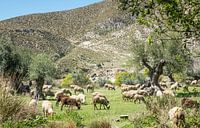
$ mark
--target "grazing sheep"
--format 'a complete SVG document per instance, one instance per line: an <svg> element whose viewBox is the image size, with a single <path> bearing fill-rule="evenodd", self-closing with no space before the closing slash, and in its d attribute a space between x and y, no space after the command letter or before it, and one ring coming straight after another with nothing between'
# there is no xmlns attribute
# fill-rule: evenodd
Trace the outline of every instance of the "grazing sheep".
<svg viewBox="0 0 200 128"><path fill-rule="evenodd" d="M46 100L45 99L42 103L42 108L45 118L47 115L51 115L52 117L53 113L53 106L51 102Z"/></svg>
<svg viewBox="0 0 200 128"><path fill-rule="evenodd" d="M173 123L173 128L178 128L182 126L183 127L185 123L185 115L184 110L180 107L173 107L173 108L169 110L168 114L169 118Z"/></svg>
<svg viewBox="0 0 200 128"><path fill-rule="evenodd" d="M86 86L87 92L90 90L92 91L90 92L94 92L94 86L90 84Z"/></svg>
<svg viewBox="0 0 200 128"><path fill-rule="evenodd" d="M179 88L180 86L181 88L180 83L176 82L175 83L171 85L170 89L173 90L175 90Z"/></svg>
<svg viewBox="0 0 200 128"><path fill-rule="evenodd" d="M55 96L54 92L50 91L52 90L48 88L45 88L43 91L43 93L45 97L48 96Z"/></svg>
<svg viewBox="0 0 200 128"><path fill-rule="evenodd" d="M29 107L34 108L36 111L37 105L37 100L36 99L32 99L29 103Z"/></svg>
<svg viewBox="0 0 200 128"><path fill-rule="evenodd" d="M107 89L110 90L115 90L115 87L113 85L109 84L108 85Z"/></svg>
<svg viewBox="0 0 200 128"><path fill-rule="evenodd" d="M143 95L135 94L134 97L134 102L135 104L138 100L139 104L142 100L145 104L145 100Z"/></svg>
<svg viewBox="0 0 200 128"><path fill-rule="evenodd" d="M137 90L137 94L143 95L144 96L148 96L148 92L145 90Z"/></svg>
<svg viewBox="0 0 200 128"><path fill-rule="evenodd" d="M62 95L67 94L72 95L71 91L68 89L64 89L60 90L55 93L55 98L56 100L58 96L64 96Z"/></svg>
<svg viewBox="0 0 200 128"><path fill-rule="evenodd" d="M156 93L157 98L158 97L162 97L163 96L163 92L161 90L157 90Z"/></svg>
<svg viewBox="0 0 200 128"><path fill-rule="evenodd" d="M76 87L80 87L77 85L70 85L70 88L73 89Z"/></svg>
<svg viewBox="0 0 200 128"><path fill-rule="evenodd" d="M76 99L68 97L61 97L61 110L63 110L63 106L66 105L68 105L68 109L71 110L73 109L73 106L76 106L78 110L79 108L80 110L81 106L79 102L78 103Z"/></svg>
<svg viewBox="0 0 200 128"><path fill-rule="evenodd" d="M105 108L110 109L109 102L107 99L107 98L102 97L98 95L95 95L93 98L94 110L97 109L98 111L97 104L100 104L100 110L102 105L103 105L104 109L107 109Z"/></svg>
<svg viewBox="0 0 200 128"><path fill-rule="evenodd" d="M176 93L172 90L167 89L163 91L164 96L165 95L176 96Z"/></svg>
<svg viewBox="0 0 200 128"><path fill-rule="evenodd" d="M103 97L107 100L106 96L103 94L99 92L96 92L92 93L92 95L93 97L97 95L101 97Z"/></svg>
<svg viewBox="0 0 200 128"><path fill-rule="evenodd" d="M73 98L77 100L77 102L79 102L83 104L84 104L86 100L86 96L84 94L80 94L78 95L73 95L69 97L72 98Z"/></svg>
<svg viewBox="0 0 200 128"><path fill-rule="evenodd" d="M43 89L52 89L53 86L51 85L43 85Z"/></svg>
<svg viewBox="0 0 200 128"><path fill-rule="evenodd" d="M184 98L181 100L181 104L183 108L198 108L199 107L199 103L196 101L188 98Z"/></svg>
<svg viewBox="0 0 200 128"><path fill-rule="evenodd" d="M85 94L84 93L84 89L78 86L74 88L74 91L75 95L77 92Z"/></svg>
<svg viewBox="0 0 200 128"><path fill-rule="evenodd" d="M197 80L193 80L191 83L191 85L196 85L198 81Z"/></svg>
<svg viewBox="0 0 200 128"><path fill-rule="evenodd" d="M126 91L122 93L122 97L124 101L132 100L133 99L135 94L137 94L137 91L133 90L129 90L131 91Z"/></svg>

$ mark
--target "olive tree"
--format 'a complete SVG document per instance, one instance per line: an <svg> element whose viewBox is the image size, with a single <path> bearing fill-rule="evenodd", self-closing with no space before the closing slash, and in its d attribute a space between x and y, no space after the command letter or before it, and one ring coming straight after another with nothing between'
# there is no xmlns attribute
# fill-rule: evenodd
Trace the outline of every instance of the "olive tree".
<svg viewBox="0 0 200 128"><path fill-rule="evenodd" d="M36 82L36 91L34 95L35 95L35 98L40 98L45 99L44 94L43 96L42 89L44 84L45 78L51 77L54 76L55 70L55 66L53 62L49 57L49 56L43 53L39 54L38 54L32 58L32 63L30 65L29 69L29 73L30 79L35 80Z"/></svg>
<svg viewBox="0 0 200 128"><path fill-rule="evenodd" d="M5 40L1 40L0 43L0 72L2 80L3 82L6 78L6 81L10 81L5 83L10 83L10 84L6 86L10 86L10 88L12 88L16 90L18 89L21 82L24 77L27 76L28 71L28 67L30 63L31 59L30 55L30 51L24 48L15 46L10 42Z"/></svg>
<svg viewBox="0 0 200 128"><path fill-rule="evenodd" d="M140 64L140 66L145 67L149 70L149 75L152 84L157 86L160 88L158 81L161 74L162 75L163 74L168 75L172 82L173 81L174 81L173 77L173 73L185 73L187 72L187 68L189 64L190 60L190 53L184 47L180 45L180 40L176 40L158 41L153 41L153 39L149 39L151 40L147 40L147 42L141 41L135 41L133 44L133 52L134 50L133 56L134 54L133 59L135 63Z"/></svg>

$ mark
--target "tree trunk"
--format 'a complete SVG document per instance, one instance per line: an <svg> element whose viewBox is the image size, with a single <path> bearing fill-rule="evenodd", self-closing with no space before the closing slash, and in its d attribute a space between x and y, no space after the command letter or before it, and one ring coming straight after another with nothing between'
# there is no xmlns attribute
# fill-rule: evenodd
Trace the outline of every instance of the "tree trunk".
<svg viewBox="0 0 200 128"><path fill-rule="evenodd" d="M171 72L168 76L171 82L175 82L174 77L173 79L173 74Z"/></svg>
<svg viewBox="0 0 200 128"><path fill-rule="evenodd" d="M42 90L44 83L44 78L42 77L38 77L40 78L36 79L36 87L35 91L36 89L35 93L35 97L34 95L35 99L43 98L41 99L45 100L44 94L43 94Z"/></svg>
<svg viewBox="0 0 200 128"><path fill-rule="evenodd" d="M163 90L159 84L159 80L158 82L160 75L162 75L163 71L163 68L165 64L165 61L164 60L160 60L160 61L156 66L152 68L147 62L147 60L142 60L144 66L149 69L149 76L151 80L151 85L157 86L160 90Z"/></svg>
<svg viewBox="0 0 200 128"><path fill-rule="evenodd" d="M152 85L154 85L158 87L159 87L160 90L163 90L159 84L159 80L158 82L160 75L164 74L163 73L163 68L165 64L165 61L164 60L160 60L160 61L157 65L155 69L155 71L152 78Z"/></svg>

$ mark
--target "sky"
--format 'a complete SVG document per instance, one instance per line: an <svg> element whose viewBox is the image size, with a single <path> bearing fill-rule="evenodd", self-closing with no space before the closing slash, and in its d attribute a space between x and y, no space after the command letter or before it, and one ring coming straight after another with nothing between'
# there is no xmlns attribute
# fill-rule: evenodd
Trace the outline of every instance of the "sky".
<svg viewBox="0 0 200 128"><path fill-rule="evenodd" d="M99 2L104 0L0 0L0 21L3 20L19 16L24 15L38 13L50 12L57 11L67 10L76 8Z"/></svg>

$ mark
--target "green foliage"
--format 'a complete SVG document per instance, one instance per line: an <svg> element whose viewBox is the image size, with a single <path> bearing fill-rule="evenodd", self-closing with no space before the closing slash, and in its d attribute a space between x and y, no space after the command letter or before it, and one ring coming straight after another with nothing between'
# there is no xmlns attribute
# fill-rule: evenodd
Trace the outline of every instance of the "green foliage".
<svg viewBox="0 0 200 128"><path fill-rule="evenodd" d="M85 72L81 71L76 71L72 73L73 81L74 84L79 85L86 85L90 83L89 77L87 76Z"/></svg>
<svg viewBox="0 0 200 128"><path fill-rule="evenodd" d="M66 76L63 80L61 84L62 87L67 87L72 84L73 84L73 76L70 74L66 75Z"/></svg>
<svg viewBox="0 0 200 128"><path fill-rule="evenodd" d="M143 61L145 61L153 68L159 63L161 59L163 59L167 62L166 63L164 70L164 73L165 75L169 75L171 73L179 73L186 74L188 65L190 64L190 55L189 55L187 50L181 45L180 44L181 42L177 40L166 40L164 41L157 41L153 43L150 46L149 44L142 41L136 41L134 42L133 51L133 62L138 65L140 65L140 68L143 67L144 65ZM155 41L157 36L155 35L154 34Z"/></svg>
<svg viewBox="0 0 200 128"><path fill-rule="evenodd" d="M108 120L103 120L101 121L93 121L89 126L89 128L111 128L111 126L110 122L106 121Z"/></svg>
<svg viewBox="0 0 200 128"><path fill-rule="evenodd" d="M139 117L136 117L133 122L134 128L149 128L153 127L157 125L157 118L153 115L143 115Z"/></svg>
<svg viewBox="0 0 200 128"><path fill-rule="evenodd" d="M43 53L39 54L37 54L37 55L33 57L33 60L29 68L29 74L30 78L35 80L39 78L53 77L52 76L54 75L55 71L55 66L51 59L50 60L49 56Z"/></svg>
<svg viewBox="0 0 200 128"><path fill-rule="evenodd" d="M103 78L98 78L98 80L96 82L99 87L103 87L106 83L111 84L111 81L108 80Z"/></svg>
<svg viewBox="0 0 200 128"><path fill-rule="evenodd" d="M66 113L69 119L70 120L74 121L76 124L76 126L80 127L82 125L82 121L83 119L79 113L75 111L71 111L73 112L68 112Z"/></svg>
<svg viewBox="0 0 200 128"><path fill-rule="evenodd" d="M16 118L16 115L20 113L19 112L23 109L23 101L22 101L17 97L11 95L4 90L6 89L0 88L0 123L10 120L14 119L13 120L17 119Z"/></svg>
<svg viewBox="0 0 200 128"><path fill-rule="evenodd" d="M145 78L145 76L143 74L139 73L135 74L137 73L120 72L116 74L115 79L115 85L119 85L118 86L122 84L127 84L128 85L138 83L143 83Z"/></svg>
<svg viewBox="0 0 200 128"><path fill-rule="evenodd" d="M174 31L183 34L184 36L191 37L197 36L198 38L200 26L199 23L200 16L200 12L198 11L200 8L199 2L196 0L189 0L191 1L185 0L168 0L170 1L164 0L155 0L157 1L149 0L144 1L142 0L119 0L120 6L123 10L127 10L133 14L138 20L140 23L153 27L156 31L164 33L171 31Z"/></svg>
<svg viewBox="0 0 200 128"><path fill-rule="evenodd" d="M47 119L42 116L36 116L36 118L32 119L28 120L30 119L28 119L18 122L8 121L4 123L3 124L3 128L27 128L34 127L43 126L47 123Z"/></svg>

